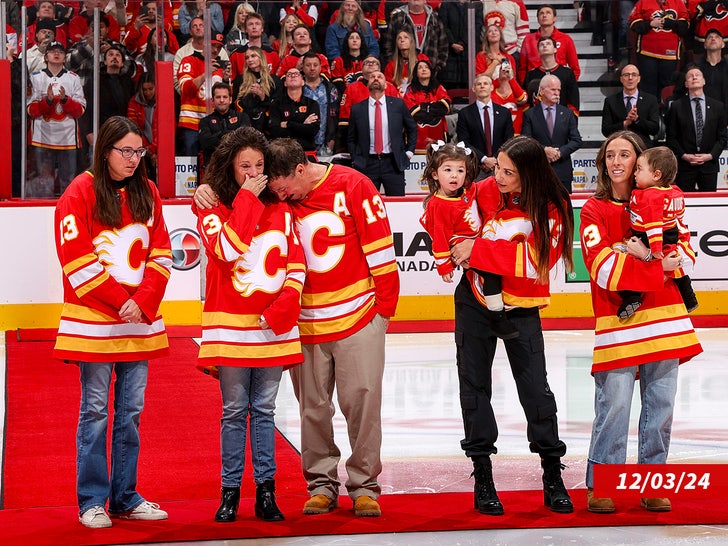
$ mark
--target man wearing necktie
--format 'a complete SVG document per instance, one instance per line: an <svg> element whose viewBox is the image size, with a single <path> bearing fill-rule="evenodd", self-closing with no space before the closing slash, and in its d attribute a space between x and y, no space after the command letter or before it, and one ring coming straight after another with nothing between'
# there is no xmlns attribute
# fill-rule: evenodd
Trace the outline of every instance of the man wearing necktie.
<svg viewBox="0 0 728 546"><path fill-rule="evenodd" d="M480 164L480 171L476 179L481 180L491 175L496 164L498 151L503 143L515 135L510 110L491 101L491 93L493 89L492 79L487 74L478 74L475 78L472 88L477 101L458 111L456 130L457 140L461 141L475 152Z"/></svg>
<svg viewBox="0 0 728 546"><path fill-rule="evenodd" d="M404 172L414 154L417 138L417 126L403 100L397 97L385 96L386 81L382 72L374 71L368 79L369 98L352 106L347 135L349 152L352 159L352 166L370 178L378 191L383 187L386 196L405 196L405 181Z"/></svg>
<svg viewBox="0 0 728 546"><path fill-rule="evenodd" d="M675 154L678 160L678 172L676 183L684 192L699 191L715 191L717 186L717 176L719 169L719 158L728 141L726 109L722 102L704 95L705 80L701 69L695 65L690 65L686 71L685 84L688 94L674 102L668 111L666 127L666 144Z"/></svg>
<svg viewBox="0 0 728 546"><path fill-rule="evenodd" d="M542 144L547 157L554 171L569 192L571 193L573 174L572 154L582 146L582 140L578 128L578 122L575 114L570 108L559 104L561 87L561 81L555 75L546 75L540 81L538 91L540 103L524 112L522 134L533 138Z"/></svg>
<svg viewBox="0 0 728 546"><path fill-rule="evenodd" d="M642 137L648 147L653 146L653 140L659 132L659 108L657 98L638 89L641 78L636 65L628 64L621 69L620 78L622 89L609 97L605 98L602 111L602 133L606 138L618 131L627 129L636 133Z"/></svg>

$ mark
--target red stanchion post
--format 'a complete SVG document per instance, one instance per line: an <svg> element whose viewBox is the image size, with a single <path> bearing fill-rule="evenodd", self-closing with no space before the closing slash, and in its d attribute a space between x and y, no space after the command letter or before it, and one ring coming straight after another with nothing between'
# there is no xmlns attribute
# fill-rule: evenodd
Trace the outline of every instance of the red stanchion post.
<svg viewBox="0 0 728 546"><path fill-rule="evenodd" d="M11 107L11 77L10 60L6 59L0 59L0 132L6 135L10 135L12 130ZM9 144L5 146L0 146L0 199L10 199L12 196L12 148ZM9 138L7 143L12 142Z"/></svg>
<svg viewBox="0 0 728 546"><path fill-rule="evenodd" d="M157 183L162 198L171 198L176 196L176 189L175 178L176 174L175 157L175 140L176 120L174 108L173 62L169 61L157 61L155 67L156 79L158 130L157 154L158 159L157 170Z"/></svg>

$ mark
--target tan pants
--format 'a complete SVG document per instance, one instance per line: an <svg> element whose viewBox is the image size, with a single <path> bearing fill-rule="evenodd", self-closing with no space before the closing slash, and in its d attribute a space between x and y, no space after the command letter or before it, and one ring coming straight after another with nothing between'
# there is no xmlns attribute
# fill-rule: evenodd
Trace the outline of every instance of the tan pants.
<svg viewBox="0 0 728 546"><path fill-rule="evenodd" d="M303 345L304 363L290 370L294 390L299 403L301 419L301 446L303 471L310 495L323 494L336 500L339 490L338 465L341 453L335 443L332 419L334 415L333 392L336 386L338 403L346 420L352 454L346 462L348 478L345 484L349 495L353 500L364 494L376 499L382 490L376 480L382 469L380 454L382 437L381 422L382 381L384 368L385 320L377 314L363 329L348 337L337 341L312 345Z"/></svg>

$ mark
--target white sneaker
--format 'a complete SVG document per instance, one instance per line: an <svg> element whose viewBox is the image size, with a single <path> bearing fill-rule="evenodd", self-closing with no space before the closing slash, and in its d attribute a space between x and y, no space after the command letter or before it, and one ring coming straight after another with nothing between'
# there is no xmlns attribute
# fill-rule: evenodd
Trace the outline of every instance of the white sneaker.
<svg viewBox="0 0 728 546"><path fill-rule="evenodd" d="M145 500L139 505L137 507L130 511L118 514L111 514L116 518L128 520L164 520L168 518L168 513L165 511L160 509L159 505L155 503L151 503Z"/></svg>
<svg viewBox="0 0 728 546"><path fill-rule="evenodd" d="M94 529L103 528L108 528L112 526L112 523L104 508L100 506L94 506L85 511L84 513L79 516L79 520L85 527Z"/></svg>

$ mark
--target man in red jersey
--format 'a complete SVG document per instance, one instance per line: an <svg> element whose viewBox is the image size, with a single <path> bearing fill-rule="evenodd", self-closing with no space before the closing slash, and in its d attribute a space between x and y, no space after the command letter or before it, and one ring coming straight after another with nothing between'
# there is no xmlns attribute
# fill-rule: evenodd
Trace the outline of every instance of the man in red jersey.
<svg viewBox="0 0 728 546"><path fill-rule="evenodd" d="M338 467L340 452L333 439L333 392L336 385L339 404L346 420L352 454L346 462L348 477L345 485L357 516L379 516L381 512L377 499L382 491L377 479L381 471L381 406L385 335L390 318L395 312L400 288L391 230L382 198L366 176L348 167L323 163L309 163L299 143L291 139L278 139L270 143L266 157L270 188L280 199L291 202L307 264L299 325L305 362L290 372L300 407L302 464L311 497L303 506L304 515L327 513L337 506L339 486Z"/></svg>
<svg viewBox="0 0 728 546"><path fill-rule="evenodd" d="M356 170L339 165L309 162L301 145L293 139L283 138L270 142L265 159L268 187L282 200L290 202L306 258L307 272L302 295L302 308L298 323L305 362L290 373L300 407L302 463L310 497L303 507L304 514L324 514L337 507L339 486L338 467L341 452L334 442L333 421L333 391L336 386L339 405L346 420L352 454L346 462L348 477L345 485L357 516L379 516L382 512L376 499L382 491L377 479L381 471L381 407L385 336L390 317L395 313L399 291L399 280L391 230L382 198L368 178ZM216 206L217 198L208 185L201 185L193 197L198 208Z"/></svg>

